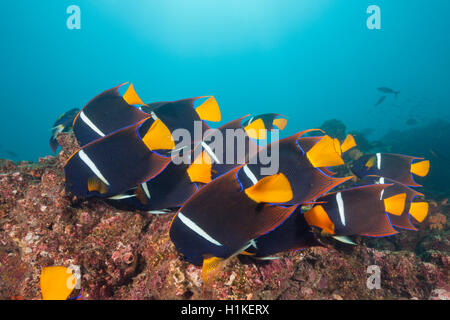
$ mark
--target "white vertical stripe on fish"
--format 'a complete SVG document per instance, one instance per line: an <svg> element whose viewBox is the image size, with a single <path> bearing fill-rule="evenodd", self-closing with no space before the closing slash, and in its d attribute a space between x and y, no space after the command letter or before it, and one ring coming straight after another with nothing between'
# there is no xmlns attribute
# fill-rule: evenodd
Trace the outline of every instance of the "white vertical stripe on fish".
<svg viewBox="0 0 450 320"><path fill-rule="evenodd" d="M253 173L248 167L246 164L243 168L244 171L247 176L252 182L255 185L258 181L254 174Z"/></svg>
<svg viewBox="0 0 450 320"><path fill-rule="evenodd" d="M201 143L204 148L207 152L214 160L216 163L220 164L220 162L214 153L208 145L204 142Z"/></svg>
<svg viewBox="0 0 450 320"><path fill-rule="evenodd" d="M96 166L83 150L79 150L78 154L80 158L91 170L95 175L107 185L109 186L110 185L109 183Z"/></svg>
<svg viewBox="0 0 450 320"><path fill-rule="evenodd" d="M83 111L81 111L80 116L81 119L94 131L99 135L102 137L106 136L105 135L93 122L85 115Z"/></svg>
<svg viewBox="0 0 450 320"><path fill-rule="evenodd" d="M381 155L380 153L376 153L377 161L377 169L380 170L381 168Z"/></svg>
<svg viewBox="0 0 450 320"><path fill-rule="evenodd" d="M185 216L180 212L179 212L177 216L186 226L205 239L214 244L218 246L222 246L222 244L215 240L202 229L191 220Z"/></svg>
<svg viewBox="0 0 450 320"><path fill-rule="evenodd" d="M345 218L345 214L344 205L342 197L341 192L338 192L336 195L336 199L338 206L338 210L340 217L341 222L344 227L346 224Z"/></svg>
<svg viewBox="0 0 450 320"><path fill-rule="evenodd" d="M142 188L144 191L148 199L152 199L151 198L148 188L146 181L145 183L143 183L141 184Z"/></svg>

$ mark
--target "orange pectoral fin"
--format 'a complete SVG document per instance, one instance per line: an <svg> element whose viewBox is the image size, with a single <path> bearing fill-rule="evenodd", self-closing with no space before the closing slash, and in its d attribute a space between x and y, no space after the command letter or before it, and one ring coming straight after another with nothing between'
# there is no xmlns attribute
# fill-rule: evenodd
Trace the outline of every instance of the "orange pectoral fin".
<svg viewBox="0 0 450 320"><path fill-rule="evenodd" d="M199 106L195 109L199 117L203 120L217 122L221 120L221 114L219 106L214 96L211 96Z"/></svg>
<svg viewBox="0 0 450 320"><path fill-rule="evenodd" d="M140 98L136 92L132 83L131 83L127 90L123 96L123 99L130 105L138 104L139 105L144 105L143 101Z"/></svg>
<svg viewBox="0 0 450 320"><path fill-rule="evenodd" d="M223 265L224 259L215 257L211 257L211 258L204 259L203 263L202 272L202 279L204 284L206 284L210 283L223 267Z"/></svg>
<svg viewBox="0 0 450 320"><path fill-rule="evenodd" d="M306 153L309 160L313 167L324 167L335 166L345 164L341 156L341 151L339 141L328 136L325 136L321 139Z"/></svg>
<svg viewBox="0 0 450 320"><path fill-rule="evenodd" d="M101 194L103 194L107 193L108 189L108 186L102 181L97 177L92 177L88 179L88 190L89 192L96 191Z"/></svg>
<svg viewBox="0 0 450 320"><path fill-rule="evenodd" d="M333 222L329 219L328 215L324 209L321 205L317 205L312 208L312 209L305 213L304 212L304 216L306 220L309 225L318 227L322 229L329 234L333 235L334 233L334 226Z"/></svg>
<svg viewBox="0 0 450 320"><path fill-rule="evenodd" d="M423 160L425 161L418 162L411 164L411 173L412 173L421 177L425 177L428 173L430 168L430 164L429 160Z"/></svg>
<svg viewBox="0 0 450 320"><path fill-rule="evenodd" d="M267 203L280 203L289 201L293 198L293 194L291 186L288 180L284 174L281 173L265 177L260 180L254 185L244 190L247 196L254 201L260 203L264 202Z"/></svg>
<svg viewBox="0 0 450 320"><path fill-rule="evenodd" d="M167 126L159 119L156 119L149 129L142 140L149 149L150 150L172 150L175 146L175 144L171 133Z"/></svg>
<svg viewBox="0 0 450 320"><path fill-rule="evenodd" d="M426 217L428 213L428 209L429 207L427 202L412 202L410 208L409 212L411 216L413 216L418 222L422 222Z"/></svg>
<svg viewBox="0 0 450 320"><path fill-rule="evenodd" d="M403 213L405 207L406 197L406 193L403 193L384 199L385 211L391 214L399 216Z"/></svg>

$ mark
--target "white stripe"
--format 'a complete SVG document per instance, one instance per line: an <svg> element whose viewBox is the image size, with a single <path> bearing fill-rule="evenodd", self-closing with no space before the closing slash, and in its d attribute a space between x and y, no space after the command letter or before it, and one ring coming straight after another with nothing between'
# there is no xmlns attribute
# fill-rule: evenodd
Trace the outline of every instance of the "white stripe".
<svg viewBox="0 0 450 320"><path fill-rule="evenodd" d="M202 142L202 145L209 155L213 158L216 163L220 164L220 162L217 158L216 156L208 145L204 142Z"/></svg>
<svg viewBox="0 0 450 320"><path fill-rule="evenodd" d="M79 156L82 161L92 170L95 175L107 185L109 186L110 185L108 181L106 179L101 173L96 166L83 150L80 150L78 153Z"/></svg>
<svg viewBox="0 0 450 320"><path fill-rule="evenodd" d="M379 184L384 184L385 182L385 181L384 177L380 177L379 182Z"/></svg>
<svg viewBox="0 0 450 320"><path fill-rule="evenodd" d="M150 114L153 119L154 121L155 119L155 121L159 119L153 111L150 113Z"/></svg>
<svg viewBox="0 0 450 320"><path fill-rule="evenodd" d="M345 218L345 214L344 205L342 197L341 192L338 192L336 195L336 200L338 205L338 209L340 217L341 222L344 227L346 224Z"/></svg>
<svg viewBox="0 0 450 320"><path fill-rule="evenodd" d="M166 211L167 210L150 210L152 211L147 211L148 213L153 214L168 214L166 213L170 212L170 210Z"/></svg>
<svg viewBox="0 0 450 320"><path fill-rule="evenodd" d="M377 161L377 169L380 170L381 166L381 155L380 153L376 153Z"/></svg>
<svg viewBox="0 0 450 320"><path fill-rule="evenodd" d="M94 131L99 135L103 137L106 135L97 127L96 127L94 123L92 123L90 119L85 115L83 111L81 111L80 116L81 119Z"/></svg>
<svg viewBox="0 0 450 320"><path fill-rule="evenodd" d="M250 125L253 120L254 117L251 117L247 124L248 125Z"/></svg>
<svg viewBox="0 0 450 320"><path fill-rule="evenodd" d="M118 194L120 195L116 195L108 198L108 199L115 200L120 200L128 198L135 197L135 195L134 194L130 195L124 194Z"/></svg>
<svg viewBox="0 0 450 320"><path fill-rule="evenodd" d="M255 185L258 181L254 174L253 173L248 167L246 164L243 168L244 171L247 176L252 182Z"/></svg>
<svg viewBox="0 0 450 320"><path fill-rule="evenodd" d="M144 190L145 193L148 199L151 199L149 191L147 185L147 183L142 183L141 185L143 190Z"/></svg>
<svg viewBox="0 0 450 320"><path fill-rule="evenodd" d="M382 200L384 192L384 189L383 189L380 194L380 200Z"/></svg>
<svg viewBox="0 0 450 320"><path fill-rule="evenodd" d="M222 244L217 241L210 236L203 230L198 226L191 220L185 216L180 212L179 212L177 216L184 224L199 235L201 236L210 242L218 246L222 246Z"/></svg>

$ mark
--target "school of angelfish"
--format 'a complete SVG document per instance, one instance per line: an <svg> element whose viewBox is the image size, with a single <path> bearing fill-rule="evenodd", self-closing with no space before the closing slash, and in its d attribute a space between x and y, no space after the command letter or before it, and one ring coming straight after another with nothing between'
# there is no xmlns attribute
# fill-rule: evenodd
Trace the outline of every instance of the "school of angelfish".
<svg viewBox="0 0 450 320"><path fill-rule="evenodd" d="M380 237L398 233L397 229L417 230L413 223L424 221L428 211L428 203L414 198L422 194L411 188L421 186L414 181L414 176L424 177L428 174L430 162L421 158L387 153L366 154L355 160L350 168L354 175L339 177L329 168L344 165L343 154L357 145L350 134L342 142L327 135L320 130L307 130L260 147L259 142L267 139L266 130L284 130L288 118L279 114L265 114L257 116L244 116L212 130L207 123L221 121L220 109L214 97L210 96L146 104L141 100L131 84L123 95L118 89L125 84L106 91L95 97L81 110L74 109L61 116L55 123L50 144L53 150L57 149L56 135L60 132L73 130L80 147L65 163L66 190L69 194L82 198L103 198L111 204L129 209L161 214L177 210L170 227L170 237L179 253L190 263L202 266L204 284L213 279L226 260L237 255L246 255L256 259L273 259L276 253L314 246L320 243L311 227L318 228L344 242L352 242L347 236L358 235ZM193 139L190 153L196 161L178 164L171 155L176 146L173 132L177 129L185 129L194 137L195 121L201 121L201 130L207 137L218 132L225 134L226 130L241 130L245 135L245 152L232 152L233 163L220 161L207 138ZM278 172L270 175L261 174L268 165L260 160L263 153L268 154L272 150L279 150ZM348 189L330 192L336 187L353 178L355 185ZM223 149L224 155L238 149Z"/></svg>

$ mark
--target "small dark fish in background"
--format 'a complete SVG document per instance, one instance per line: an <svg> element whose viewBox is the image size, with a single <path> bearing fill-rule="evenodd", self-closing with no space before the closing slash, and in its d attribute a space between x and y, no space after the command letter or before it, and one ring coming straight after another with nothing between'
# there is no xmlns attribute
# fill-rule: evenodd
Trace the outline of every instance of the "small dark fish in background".
<svg viewBox="0 0 450 320"><path fill-rule="evenodd" d="M376 89L379 89L377 90L383 93L390 94L394 94L396 97L400 92L401 91L396 91L390 88L386 87L380 87Z"/></svg>
<svg viewBox="0 0 450 320"><path fill-rule="evenodd" d="M377 102L376 102L375 106L377 106L381 104L386 98L386 96L382 96L382 98L381 96Z"/></svg>
<svg viewBox="0 0 450 320"><path fill-rule="evenodd" d="M15 152L8 150L4 150L5 153L14 158L18 158L18 156Z"/></svg>
<svg viewBox="0 0 450 320"><path fill-rule="evenodd" d="M50 147L55 154L59 145L56 139L57 135L61 132L68 132L72 131L73 122L76 116L79 112L80 110L76 108L75 108L63 113L63 114L58 117L53 126L51 130L52 130L52 134L50 140Z"/></svg>
<svg viewBox="0 0 450 320"><path fill-rule="evenodd" d="M414 118L411 118L406 121L406 125L410 126L414 126L418 124L418 120Z"/></svg>

